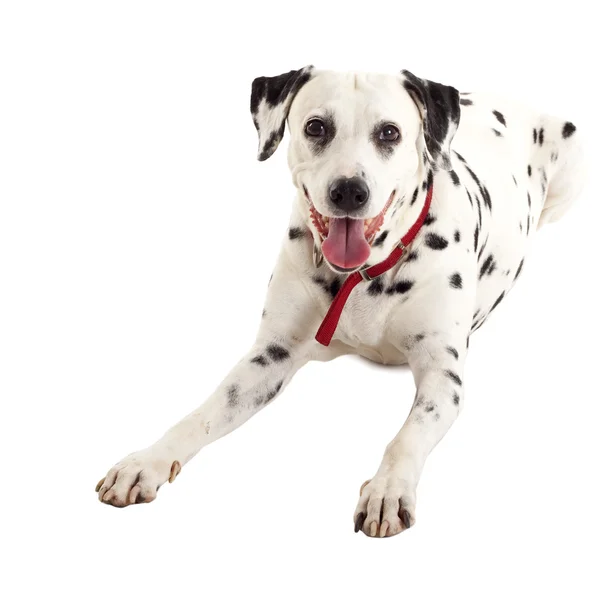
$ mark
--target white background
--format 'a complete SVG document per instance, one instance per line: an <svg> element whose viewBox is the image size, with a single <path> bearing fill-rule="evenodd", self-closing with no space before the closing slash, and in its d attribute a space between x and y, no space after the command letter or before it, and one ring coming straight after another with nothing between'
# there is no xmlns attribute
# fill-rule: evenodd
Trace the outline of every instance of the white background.
<svg viewBox="0 0 600 600"><path fill-rule="evenodd" d="M22 0L0 4L0 330L2 582L6 598L267 598L598 598L598 459L600 451L598 373L598 192L593 183L598 160L597 38L595 18L583 2L461 5L457 3L312 3L92 2L29 2ZM98 503L93 486L120 457L149 444L206 397L251 344L260 317L265 289L287 222L293 194L283 147L266 163L255 162L257 139L249 113L250 82L257 75L273 75L312 63L318 67L396 72L403 68L467 91L484 89L502 92L573 121L587 138L591 181L576 207L558 223L542 230L517 287L473 339L466 371L466 409L430 458L419 488L416 527L385 542L353 533L352 517L360 484L375 472L386 444L400 427L413 399L413 380L406 369L378 368L352 357L304 368L281 398L238 431L202 452L152 504L118 510Z"/></svg>

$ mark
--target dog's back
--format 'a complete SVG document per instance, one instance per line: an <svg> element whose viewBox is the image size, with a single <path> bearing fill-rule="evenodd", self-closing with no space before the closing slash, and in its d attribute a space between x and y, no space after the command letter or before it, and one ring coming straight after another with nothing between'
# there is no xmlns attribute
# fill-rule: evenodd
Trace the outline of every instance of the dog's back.
<svg viewBox="0 0 600 600"><path fill-rule="evenodd" d="M512 173L514 185L528 190L533 204L532 216L537 226L557 220L564 214L578 196L584 183L585 173L581 139L574 124L569 121L535 111L521 104L508 99L485 93L461 94L461 120L453 145L458 152L465 155L473 169L489 182Z"/></svg>

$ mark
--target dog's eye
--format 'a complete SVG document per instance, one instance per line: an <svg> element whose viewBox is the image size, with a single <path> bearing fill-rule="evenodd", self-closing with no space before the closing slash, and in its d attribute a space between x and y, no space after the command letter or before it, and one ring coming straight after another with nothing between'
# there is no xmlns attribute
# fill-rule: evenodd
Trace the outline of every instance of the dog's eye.
<svg viewBox="0 0 600 600"><path fill-rule="evenodd" d="M324 136L326 131L324 123L319 119L311 119L306 123L305 128L305 132L307 136L314 137L320 137Z"/></svg>
<svg viewBox="0 0 600 600"><path fill-rule="evenodd" d="M385 124L381 129L379 135L379 139L383 141L392 142L397 141L400 137L400 133L397 127L390 124Z"/></svg>

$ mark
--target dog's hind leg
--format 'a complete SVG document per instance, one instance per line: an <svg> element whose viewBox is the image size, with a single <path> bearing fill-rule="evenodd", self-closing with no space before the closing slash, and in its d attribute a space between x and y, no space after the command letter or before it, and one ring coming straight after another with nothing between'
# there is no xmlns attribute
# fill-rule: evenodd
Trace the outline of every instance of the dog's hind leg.
<svg viewBox="0 0 600 600"><path fill-rule="evenodd" d="M539 221L538 226L558 220L570 207L579 195L586 179L585 165L581 135L573 124L551 117L544 117L541 121L545 124L538 129L537 142L534 146L535 153L532 157L533 176L536 177L536 169L540 174L542 192L545 196ZM543 144L540 144L540 138L539 131L544 131ZM548 173L547 182L546 177L546 169Z"/></svg>
<svg viewBox="0 0 600 600"><path fill-rule="evenodd" d="M276 269L269 290L263 319L256 342L248 353L233 369L207 401L169 430L161 439L151 446L128 456L115 465L97 486L100 501L119 507L154 500L159 487L168 480L173 481L183 466L205 446L234 430L267 405L281 392L297 370L311 358L316 346L312 337L318 326L318 315L312 299L299 279L287 268L282 258Z"/></svg>

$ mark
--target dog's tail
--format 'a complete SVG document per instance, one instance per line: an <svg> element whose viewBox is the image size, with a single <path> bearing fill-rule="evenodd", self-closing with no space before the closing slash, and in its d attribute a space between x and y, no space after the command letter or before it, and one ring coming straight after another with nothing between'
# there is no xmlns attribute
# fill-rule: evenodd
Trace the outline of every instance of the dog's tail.
<svg viewBox="0 0 600 600"><path fill-rule="evenodd" d="M538 143L541 147L546 136L547 145L544 160L548 168L547 182L543 182L546 177L545 171L541 168L542 176L542 188L547 184L546 195L539 221L538 226L558 220L570 207L579 195L585 183L586 172L581 135L573 123L560 120L553 117L546 117L537 131Z"/></svg>

